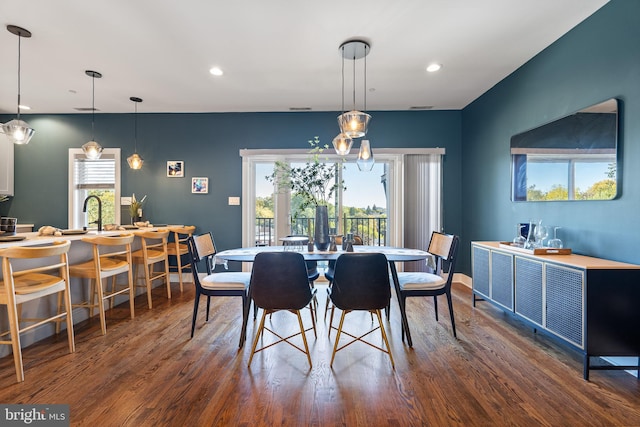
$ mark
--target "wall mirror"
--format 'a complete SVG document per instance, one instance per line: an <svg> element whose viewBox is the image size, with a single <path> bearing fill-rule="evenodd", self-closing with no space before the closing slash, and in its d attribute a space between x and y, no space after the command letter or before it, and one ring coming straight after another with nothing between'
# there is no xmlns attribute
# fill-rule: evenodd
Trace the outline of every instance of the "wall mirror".
<svg viewBox="0 0 640 427"><path fill-rule="evenodd" d="M511 200L516 201L600 200L614 199L617 195L618 99L610 99L541 126L513 136L510 145L511 150L512 182Z"/></svg>

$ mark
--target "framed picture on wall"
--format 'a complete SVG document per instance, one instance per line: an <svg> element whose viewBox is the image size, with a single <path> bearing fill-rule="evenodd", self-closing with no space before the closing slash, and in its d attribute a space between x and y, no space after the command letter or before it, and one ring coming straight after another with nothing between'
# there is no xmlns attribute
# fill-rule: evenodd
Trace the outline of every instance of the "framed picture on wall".
<svg viewBox="0 0 640 427"><path fill-rule="evenodd" d="M167 161L167 177L177 178L178 177L184 177L184 161Z"/></svg>
<svg viewBox="0 0 640 427"><path fill-rule="evenodd" d="M207 194L208 192L208 178L206 177L192 177L192 193L197 194Z"/></svg>

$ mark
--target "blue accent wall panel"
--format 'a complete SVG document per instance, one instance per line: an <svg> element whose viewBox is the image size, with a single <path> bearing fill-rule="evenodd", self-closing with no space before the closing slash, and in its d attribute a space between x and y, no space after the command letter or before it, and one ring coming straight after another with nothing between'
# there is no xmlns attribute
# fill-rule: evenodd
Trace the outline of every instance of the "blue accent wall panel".
<svg viewBox="0 0 640 427"><path fill-rule="evenodd" d="M338 132L337 112L292 112L288 113L210 113L188 114L139 114L137 151L145 160L142 170L134 171L127 166L126 158L133 153L133 114L97 114L95 118L95 140L105 147L122 148L122 195L148 195L144 210L144 216L157 223L180 223L197 225L197 232L212 230L218 246L223 249L241 245L241 206L228 206L228 196L242 196L240 149L289 148L308 149L308 140L318 135L322 143L330 144ZM10 202L0 203L0 213L17 217L21 223L35 223L36 229L43 225L67 228L68 148L78 148L91 138L91 114L72 114L68 115L25 115L25 119L37 132L28 146L15 146L15 197ZM461 229L460 215L461 111L408 111L404 112L370 112L373 116L368 134L374 153L377 147L442 147L446 149L444 174L445 190L445 223L452 232L459 233ZM185 178L166 178L166 163L169 159L185 161ZM192 176L209 177L209 194L192 194L190 186Z"/></svg>
<svg viewBox="0 0 640 427"><path fill-rule="evenodd" d="M462 188L463 222L460 269L466 273L470 273L470 242L476 240L511 240L514 236L516 223L542 219L545 224L563 226L558 235L577 253L640 264L640 253L636 249L639 236L640 183L640 1L613 0L464 109L462 116ZM514 135L612 97L622 99L619 162L618 173L621 178L620 196L612 201L511 202L510 197L510 138Z"/></svg>

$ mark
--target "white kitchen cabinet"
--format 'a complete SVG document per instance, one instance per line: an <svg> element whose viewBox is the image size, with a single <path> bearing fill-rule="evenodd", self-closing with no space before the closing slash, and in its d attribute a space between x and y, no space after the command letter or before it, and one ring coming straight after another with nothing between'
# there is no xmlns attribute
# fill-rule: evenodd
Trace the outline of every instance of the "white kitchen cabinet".
<svg viewBox="0 0 640 427"><path fill-rule="evenodd" d="M5 135L0 134L0 195L5 195L14 196L14 144L10 142Z"/></svg>

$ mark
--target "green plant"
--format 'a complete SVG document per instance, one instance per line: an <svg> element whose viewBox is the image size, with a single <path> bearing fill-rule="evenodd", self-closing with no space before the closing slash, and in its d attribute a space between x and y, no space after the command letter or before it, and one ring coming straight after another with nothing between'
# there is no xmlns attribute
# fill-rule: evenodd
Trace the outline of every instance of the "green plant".
<svg viewBox="0 0 640 427"><path fill-rule="evenodd" d="M300 196L301 202L299 209L303 210L308 207L327 206L329 201L338 188L345 190L344 181L337 179L337 172L340 165L336 163L328 163L328 157L321 158L323 151L329 148L327 144L321 146L318 135L308 142L311 147L309 160L301 167L292 167L288 162L276 161L273 174L265 177L270 182L276 183L278 191L290 190L293 196Z"/></svg>
<svg viewBox="0 0 640 427"><path fill-rule="evenodd" d="M131 203L129 209L130 216L133 218L139 216L138 214L139 212L142 208L147 196L145 195L139 202L136 198L135 193L132 194Z"/></svg>

